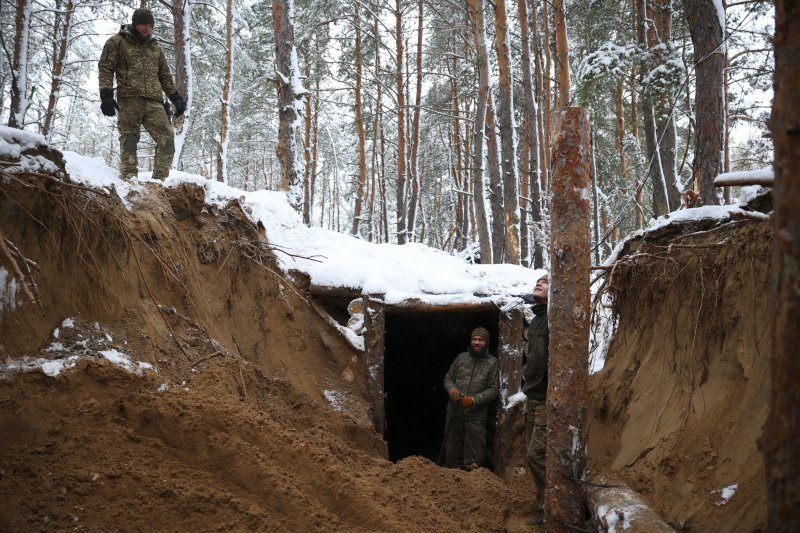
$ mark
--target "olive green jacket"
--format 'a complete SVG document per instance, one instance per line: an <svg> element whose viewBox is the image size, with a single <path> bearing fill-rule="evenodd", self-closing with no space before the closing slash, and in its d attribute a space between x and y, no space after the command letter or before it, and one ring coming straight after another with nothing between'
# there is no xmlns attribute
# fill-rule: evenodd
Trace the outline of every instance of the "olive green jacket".
<svg viewBox="0 0 800 533"><path fill-rule="evenodd" d="M116 75L117 87L117 98L138 97L161 101L163 97L162 92L169 96L177 91L163 51L152 35L142 42L134 35L134 31L130 25L123 25L119 32L105 43L99 63L99 89L113 89L113 77Z"/></svg>
<svg viewBox="0 0 800 533"><path fill-rule="evenodd" d="M472 396L474 403L472 408L455 408L456 404L452 401L448 402L448 411L451 412L455 409L457 416L468 419L487 419L489 405L499 397L499 382L498 363L496 358L488 353L483 357L473 357L467 352L463 352L456 357L444 378L443 383L446 392L457 388L463 396Z"/></svg>

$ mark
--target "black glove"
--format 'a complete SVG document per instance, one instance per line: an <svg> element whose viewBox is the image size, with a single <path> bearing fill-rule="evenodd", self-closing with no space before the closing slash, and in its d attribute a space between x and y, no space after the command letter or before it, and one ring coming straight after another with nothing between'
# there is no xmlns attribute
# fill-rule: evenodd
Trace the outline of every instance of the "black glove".
<svg viewBox="0 0 800 533"><path fill-rule="evenodd" d="M175 116L178 117L184 113L186 109L186 104L184 100L178 92L176 92L169 96L169 98L175 107Z"/></svg>
<svg viewBox="0 0 800 533"><path fill-rule="evenodd" d="M113 95L113 89L100 89L101 106L101 110L104 115L111 117L115 116L117 110L119 109Z"/></svg>

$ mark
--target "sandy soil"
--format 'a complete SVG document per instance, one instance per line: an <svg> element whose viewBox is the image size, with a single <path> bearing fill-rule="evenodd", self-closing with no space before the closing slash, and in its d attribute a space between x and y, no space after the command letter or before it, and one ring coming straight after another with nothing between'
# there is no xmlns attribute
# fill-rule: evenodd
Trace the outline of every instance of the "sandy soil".
<svg viewBox="0 0 800 533"><path fill-rule="evenodd" d="M73 367L52 378L41 371L3 371L0 384L0 531L278 530L283 531L536 531L524 523L533 510L534 490L517 442L504 479L484 469L468 473L440 468L423 458L412 457L394 464L386 459L385 442L371 430L363 359L278 272L275 255L263 243L263 229L251 224L235 201L224 209L204 209L202 189L186 185L171 191L152 185L125 210L117 198L61 186L49 180L20 174L0 183L0 233L37 265L27 276L38 303L3 307L0 317L0 361L18 361L25 356L62 362L79 355ZM756 446L765 412L768 341L765 293L768 232L754 223L724 230L735 246L712 246L720 236L709 237L704 252L669 250L676 270L634 262L609 283L620 303L618 331L605 370L593 380L590 462L593 471L613 471L646 496L655 509L678 529L744 531L764 529L765 509L762 462ZM735 482L740 484L731 502L718 506L715 491ZM126 353L133 362L130 371L112 363L114 353ZM325 390L337 391L336 410L324 396ZM515 429L521 432L521 413L513 412ZM0 266L10 271L9 261L0 255Z"/></svg>

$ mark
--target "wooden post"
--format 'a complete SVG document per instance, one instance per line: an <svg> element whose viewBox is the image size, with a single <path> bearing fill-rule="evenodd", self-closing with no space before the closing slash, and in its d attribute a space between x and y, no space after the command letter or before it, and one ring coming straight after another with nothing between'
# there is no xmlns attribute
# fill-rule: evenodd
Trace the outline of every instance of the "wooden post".
<svg viewBox="0 0 800 533"><path fill-rule="evenodd" d="M551 243L550 248L551 267L548 317L550 331L547 406L547 446L545 507L547 531L567 531L584 526L584 486L580 481L584 476L587 437L586 420L590 305L589 296L590 262L589 214L591 191L591 160L589 119L587 110L577 107L569 107L556 110L553 116L551 145L552 151Z"/></svg>
<svg viewBox="0 0 800 533"><path fill-rule="evenodd" d="M520 391L523 349L525 342L523 338L523 316L521 308L517 307L508 311L500 312L499 325L498 360L500 376L501 406L497 422L497 430L495 436L495 446L494 471L499 477L504 477L506 466L511 456L513 438L511 413L504 410L503 406L508 398Z"/></svg>
<svg viewBox="0 0 800 533"><path fill-rule="evenodd" d="M365 345L367 390L371 404L371 414L374 430L381 435L385 434L386 424L384 397L384 361L385 339L385 307L382 302L376 301L365 295L363 299L365 308L364 319L365 331L364 335Z"/></svg>

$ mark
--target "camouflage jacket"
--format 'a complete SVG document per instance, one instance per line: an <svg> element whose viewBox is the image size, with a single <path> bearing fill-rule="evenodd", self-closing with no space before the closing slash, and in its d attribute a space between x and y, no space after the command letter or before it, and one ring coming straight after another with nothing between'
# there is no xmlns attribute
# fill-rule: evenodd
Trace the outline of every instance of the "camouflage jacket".
<svg viewBox="0 0 800 533"><path fill-rule="evenodd" d="M105 43L99 63L99 89L112 89L114 74L117 80L117 98L134 97L142 97L152 100L162 101L162 91L169 96L177 91L163 51L152 35L143 42L139 41L130 25L123 25L119 32Z"/></svg>
<svg viewBox="0 0 800 533"><path fill-rule="evenodd" d="M470 408L457 407L456 412L457 416L469 419L482 419L487 418L489 405L499 397L499 382L498 363L496 358L489 353L484 357L473 357L467 352L463 352L456 357L444 378L443 383L446 392L457 388L463 396L472 396L475 404ZM456 405L451 400L448 404L448 411L452 411Z"/></svg>
<svg viewBox="0 0 800 533"><path fill-rule="evenodd" d="M528 332L528 341L526 362L523 367L523 381L522 390L530 400L545 400L548 386L549 340L549 329L546 303L533 305L533 311L535 316L531 322Z"/></svg>

